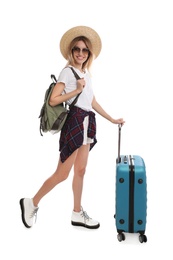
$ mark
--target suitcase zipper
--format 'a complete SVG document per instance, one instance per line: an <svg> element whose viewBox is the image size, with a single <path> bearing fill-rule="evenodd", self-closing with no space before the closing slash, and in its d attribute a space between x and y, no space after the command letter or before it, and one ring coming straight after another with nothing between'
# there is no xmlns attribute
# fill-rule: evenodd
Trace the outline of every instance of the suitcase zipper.
<svg viewBox="0 0 173 260"><path fill-rule="evenodd" d="M129 233L134 233L134 169L135 171L134 167L134 163L133 159L134 159L130 154L129 156Z"/></svg>

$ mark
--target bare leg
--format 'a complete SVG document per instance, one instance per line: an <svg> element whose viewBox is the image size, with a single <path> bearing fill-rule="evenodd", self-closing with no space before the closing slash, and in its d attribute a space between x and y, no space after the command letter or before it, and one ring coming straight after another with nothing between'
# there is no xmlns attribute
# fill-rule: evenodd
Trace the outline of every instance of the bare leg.
<svg viewBox="0 0 173 260"><path fill-rule="evenodd" d="M78 150L77 150L63 163L59 160L57 168L53 175L48 178L43 184L42 186L38 191L33 198L33 200L34 206L38 206L38 204L42 198L58 184L63 181L66 180L73 165L77 154L78 152Z"/></svg>
<svg viewBox="0 0 173 260"><path fill-rule="evenodd" d="M83 181L86 168L88 159L90 145L88 144L86 145L82 145L78 150L78 151L74 164L74 174L72 188L73 188L74 200L74 211L79 212L81 209L81 201L83 186Z"/></svg>

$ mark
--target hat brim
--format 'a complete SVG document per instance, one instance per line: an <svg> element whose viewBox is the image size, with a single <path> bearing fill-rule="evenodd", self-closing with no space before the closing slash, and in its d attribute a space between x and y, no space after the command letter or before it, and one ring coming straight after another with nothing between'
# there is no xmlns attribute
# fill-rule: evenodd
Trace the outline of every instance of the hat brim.
<svg viewBox="0 0 173 260"><path fill-rule="evenodd" d="M77 26L68 30L62 37L60 41L60 50L64 58L66 59L68 58L67 56L68 48L70 44L73 39L80 36L84 36L89 39L92 45L94 56L94 58L97 58L100 53L102 45L101 40L97 32L91 28L86 26Z"/></svg>

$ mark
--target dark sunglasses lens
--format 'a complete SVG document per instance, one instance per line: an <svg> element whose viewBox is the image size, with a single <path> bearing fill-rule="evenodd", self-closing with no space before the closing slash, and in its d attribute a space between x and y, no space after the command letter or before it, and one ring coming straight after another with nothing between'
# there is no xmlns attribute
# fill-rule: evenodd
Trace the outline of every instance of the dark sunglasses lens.
<svg viewBox="0 0 173 260"><path fill-rule="evenodd" d="M89 49L85 48L81 51L85 54L89 53Z"/></svg>
<svg viewBox="0 0 173 260"><path fill-rule="evenodd" d="M80 52L80 48L78 47L74 47L73 50L74 52L78 52L79 53Z"/></svg>

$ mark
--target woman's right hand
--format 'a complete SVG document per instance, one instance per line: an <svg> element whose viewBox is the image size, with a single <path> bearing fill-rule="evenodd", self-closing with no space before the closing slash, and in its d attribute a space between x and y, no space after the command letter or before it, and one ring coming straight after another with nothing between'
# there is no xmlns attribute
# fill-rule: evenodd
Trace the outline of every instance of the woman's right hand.
<svg viewBox="0 0 173 260"><path fill-rule="evenodd" d="M84 87L85 87L85 80L86 79L82 78L78 80L77 81L77 89L80 94L82 92Z"/></svg>

